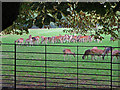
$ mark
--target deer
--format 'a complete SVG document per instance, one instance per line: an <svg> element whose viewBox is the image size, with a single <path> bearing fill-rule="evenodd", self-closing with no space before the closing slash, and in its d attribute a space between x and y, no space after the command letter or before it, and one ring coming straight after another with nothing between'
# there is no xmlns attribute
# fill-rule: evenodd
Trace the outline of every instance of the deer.
<svg viewBox="0 0 120 90"><path fill-rule="evenodd" d="M64 43L67 42L69 42L69 35L65 34L64 37Z"/></svg>
<svg viewBox="0 0 120 90"><path fill-rule="evenodd" d="M81 42L87 42L89 40L89 36L82 36L78 38L78 41Z"/></svg>
<svg viewBox="0 0 120 90"><path fill-rule="evenodd" d="M114 50L112 53L112 61L113 59L113 58L115 55L118 61L118 58L120 58L120 51L118 50Z"/></svg>
<svg viewBox="0 0 120 90"><path fill-rule="evenodd" d="M16 45L16 41L17 43L22 45L24 40L23 38L20 38L16 40L15 43Z"/></svg>
<svg viewBox="0 0 120 90"><path fill-rule="evenodd" d="M82 57L82 59L85 59L86 55L88 60L88 55L92 55L91 60L93 56L93 55L91 51L91 49L87 49L89 50L86 50ZM99 49L97 47L93 47L92 49Z"/></svg>
<svg viewBox="0 0 120 90"><path fill-rule="evenodd" d="M62 37L64 36L55 36L54 39L55 44L57 40L57 44L59 40L61 44L62 43L63 43Z"/></svg>
<svg viewBox="0 0 120 90"><path fill-rule="evenodd" d="M104 50L94 48L90 50L93 55L92 56L93 58L94 54L97 54L99 57L102 56L102 55L106 49L106 46Z"/></svg>
<svg viewBox="0 0 120 90"><path fill-rule="evenodd" d="M51 43L53 39L53 37L48 37L48 41Z"/></svg>
<svg viewBox="0 0 120 90"><path fill-rule="evenodd" d="M32 38L32 34L31 36L30 34L28 39L26 39L25 44L27 43L27 46L30 42L30 45L33 45L32 40L33 42Z"/></svg>
<svg viewBox="0 0 120 90"><path fill-rule="evenodd" d="M34 36L36 37L32 37L32 41L34 45L36 40L38 45L40 43L39 40L40 37L39 36Z"/></svg>
<svg viewBox="0 0 120 90"><path fill-rule="evenodd" d="M47 44L48 38L48 37L41 36L41 45L45 40L45 44Z"/></svg>
<svg viewBox="0 0 120 90"><path fill-rule="evenodd" d="M86 50L82 57L82 59L85 59L86 55L88 60L88 55L92 54L91 53L89 48L88 50Z"/></svg>
<svg viewBox="0 0 120 90"><path fill-rule="evenodd" d="M103 53L103 54L102 56L103 60L104 60L106 53L108 58L108 53L110 53L112 48L112 50L115 49L111 47L107 47Z"/></svg>
<svg viewBox="0 0 120 90"><path fill-rule="evenodd" d="M99 57L102 56L102 55L106 49L106 46L104 50L99 49L96 47L94 47L91 49L86 50L83 56L82 55L82 59L86 59L85 58L86 55L88 60L88 55L92 55L91 57L92 61L94 56L94 60L95 59L94 55L97 54Z"/></svg>
<svg viewBox="0 0 120 90"><path fill-rule="evenodd" d="M72 36L72 39L75 44L77 41L77 36Z"/></svg>
<svg viewBox="0 0 120 90"><path fill-rule="evenodd" d="M72 41L73 35L69 35L69 43Z"/></svg>
<svg viewBox="0 0 120 90"><path fill-rule="evenodd" d="M64 59L65 61L65 56L68 55L73 55L75 58L75 53L71 52L71 50L69 49L64 49L63 51L64 55Z"/></svg>

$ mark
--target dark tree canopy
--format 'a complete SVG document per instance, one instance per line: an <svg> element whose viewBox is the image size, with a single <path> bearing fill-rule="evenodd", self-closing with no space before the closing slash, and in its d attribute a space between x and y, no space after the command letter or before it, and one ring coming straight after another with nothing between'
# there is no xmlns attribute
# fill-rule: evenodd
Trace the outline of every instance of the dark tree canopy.
<svg viewBox="0 0 120 90"><path fill-rule="evenodd" d="M110 34L115 37L117 38L118 36L119 35L114 32L118 31L119 26L118 24L119 20L118 16L120 15L116 14L120 9L120 2L105 2L104 4L99 2L60 2L22 2L20 5L19 14L16 19L11 26L4 30L4 33L7 34L13 33L14 34L18 34L22 35L24 33L29 33L28 28L30 28L34 25L39 26L37 27L41 28L45 25L49 25L51 23L49 22L54 22L57 26L61 25L63 27L70 27L76 30L76 33L83 33L83 34L88 31L91 30L96 27L96 23L104 27L100 30L95 32L96 35L105 34ZM3 7L5 6L3 3Z"/></svg>
<svg viewBox="0 0 120 90"><path fill-rule="evenodd" d="M13 2L15 3L11 2L2 2L2 30L6 29L8 27L13 24L13 20L14 22L17 18L18 13L19 15L20 2Z"/></svg>

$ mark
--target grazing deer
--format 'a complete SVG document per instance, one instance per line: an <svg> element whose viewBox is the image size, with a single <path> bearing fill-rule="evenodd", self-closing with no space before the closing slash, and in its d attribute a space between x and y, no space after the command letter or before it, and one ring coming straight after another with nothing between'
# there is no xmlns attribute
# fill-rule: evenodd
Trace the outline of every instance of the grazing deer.
<svg viewBox="0 0 120 90"><path fill-rule="evenodd" d="M64 38L64 42L69 42L69 35L65 34Z"/></svg>
<svg viewBox="0 0 120 90"><path fill-rule="evenodd" d="M92 55L91 60L93 56L93 55L91 51L91 49L87 49L89 50L86 50L82 57L82 59L85 59L86 55L88 60L88 55ZM97 47L93 47L92 49L99 49Z"/></svg>
<svg viewBox="0 0 120 90"><path fill-rule="evenodd" d="M118 61L118 58L120 58L120 51L118 50L114 50L112 53L112 61L113 59L113 58L115 55Z"/></svg>
<svg viewBox="0 0 120 90"><path fill-rule="evenodd" d="M59 35L60 44L61 43L63 43L65 38L65 36Z"/></svg>
<svg viewBox="0 0 120 90"><path fill-rule="evenodd" d="M88 36L84 36L84 42L90 42L90 39L89 41L90 37Z"/></svg>
<svg viewBox="0 0 120 90"><path fill-rule="evenodd" d="M52 36L52 43L55 43L55 38L56 37Z"/></svg>
<svg viewBox="0 0 120 90"><path fill-rule="evenodd" d="M55 36L54 39L55 44L57 40L57 44L58 42L59 40L61 44L62 42L63 44L63 38L62 40L63 36Z"/></svg>
<svg viewBox="0 0 120 90"><path fill-rule="evenodd" d="M82 55L82 59L86 59L85 58L86 55L88 60L88 55L92 55L91 56L92 61L94 56L94 60L95 59L94 55L97 54L99 57L102 56L103 52L107 49L106 48L103 50L96 48L98 47L94 47L91 49L86 50L83 56Z"/></svg>
<svg viewBox="0 0 120 90"><path fill-rule="evenodd" d="M69 43L72 41L73 35L69 35Z"/></svg>
<svg viewBox="0 0 120 90"><path fill-rule="evenodd" d="M42 45L43 41L45 41L45 45L46 43L47 45L48 37L41 36L41 43Z"/></svg>
<svg viewBox="0 0 120 90"><path fill-rule="evenodd" d="M99 49L97 47L93 47L92 49Z"/></svg>
<svg viewBox="0 0 120 90"><path fill-rule="evenodd" d="M90 49L89 49L87 50L86 50L82 57L82 59L85 59L86 55L88 60L88 55L92 54L91 53Z"/></svg>
<svg viewBox="0 0 120 90"><path fill-rule="evenodd" d="M82 36L78 38L78 41L81 42L87 42L89 40L89 36Z"/></svg>
<svg viewBox="0 0 120 90"><path fill-rule="evenodd" d="M17 42L17 43L22 45L24 40L23 38L20 38L16 40L15 43Z"/></svg>
<svg viewBox="0 0 120 90"><path fill-rule="evenodd" d="M113 49L114 48L110 47L107 47L103 53L102 57L103 59L104 60L106 53L108 57L108 53L112 52L111 51L111 48L112 48L113 51Z"/></svg>
<svg viewBox="0 0 120 90"><path fill-rule="evenodd" d="M63 50L64 56L64 61L65 59L65 55L73 55L75 58L75 53L71 52L71 50L69 49L65 49Z"/></svg>
<svg viewBox="0 0 120 90"><path fill-rule="evenodd" d="M77 41L77 36L72 36L72 40L75 44Z"/></svg>
<svg viewBox="0 0 120 90"><path fill-rule="evenodd" d="M48 37L48 41L51 43L53 39L53 37Z"/></svg>
<svg viewBox="0 0 120 90"><path fill-rule="evenodd" d="M32 41L34 45L36 40L38 45L40 43L39 40L40 37L39 36L34 36L36 37L32 37Z"/></svg>
<svg viewBox="0 0 120 90"><path fill-rule="evenodd" d="M95 48L94 48L90 50L93 55L92 56L93 59L94 54L97 54L99 57L102 56L102 55L106 49L106 46L104 50L103 50Z"/></svg>

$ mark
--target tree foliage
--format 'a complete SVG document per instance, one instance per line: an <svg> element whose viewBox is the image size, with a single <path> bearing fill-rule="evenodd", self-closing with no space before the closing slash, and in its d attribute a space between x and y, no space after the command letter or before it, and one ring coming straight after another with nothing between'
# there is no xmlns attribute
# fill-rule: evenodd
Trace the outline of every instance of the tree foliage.
<svg viewBox="0 0 120 90"><path fill-rule="evenodd" d="M69 27L74 28L71 30L64 30L64 32L67 32L72 33L72 32L76 33L80 33L84 35L85 35L87 31L91 31L90 32L94 31L96 33L92 33L90 34L96 36L96 38L100 38L98 37L102 34L109 35L109 33L112 37L117 38L118 38L119 29L118 24L118 17L114 11L114 9L112 9L112 5L113 6L118 4L105 3L105 6L103 6L107 8L102 11L105 11L105 13L98 13L98 10L97 12L93 10L94 11L92 11L87 10L87 13L85 9L84 11L84 9L80 11L76 10L75 9L77 8L78 10L78 6L75 5L76 7L73 7L73 5L70 5L71 8L75 8L71 10L70 8L71 13L72 14L65 18L68 20L64 20L66 21L61 24L67 25L66 28L67 27ZM103 27L98 30L97 25L97 24L100 24L98 25ZM70 25L68 26L68 25L68 23ZM68 22L67 24L65 23ZM111 5L111 9L110 7Z"/></svg>
<svg viewBox="0 0 120 90"><path fill-rule="evenodd" d="M8 34L12 33L14 34L18 34L22 35L24 33L29 33L28 28L30 28L34 25L39 26L37 27L41 28L45 25L49 25L51 23L49 22L54 22L57 26L61 25L63 27L69 27L73 29L68 32L73 32L74 29L76 32L77 33L85 34L86 32L94 30L96 32L93 34L100 36L98 35L105 34L112 34L110 35L116 38L118 37L118 34L115 32L118 31L118 21L119 21L118 17L119 17L116 13L120 8L120 2L105 2L104 4L99 2L58 2L23 2L22 4L21 2L20 13L17 18L14 22L13 25L4 30L5 33ZM103 27L99 30L96 30L95 28L97 23L98 24Z"/></svg>

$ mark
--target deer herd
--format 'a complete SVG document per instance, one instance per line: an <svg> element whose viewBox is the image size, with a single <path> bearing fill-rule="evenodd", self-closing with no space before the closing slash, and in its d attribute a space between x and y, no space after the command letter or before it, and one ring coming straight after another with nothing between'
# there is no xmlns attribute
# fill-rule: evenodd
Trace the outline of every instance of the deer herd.
<svg viewBox="0 0 120 90"><path fill-rule="evenodd" d="M77 35L79 36L75 35L66 35L68 34L63 35L59 34L59 36L55 36L49 37L41 36L41 43L41 44L45 43L46 45L49 41L49 43L59 43L57 42L63 43L68 42L66 43L75 42L88 42L97 41L99 44L100 40L102 44L102 42L101 38L103 37L99 36L99 39L97 39L93 36L85 35L87 36ZM28 39L26 39L25 44L27 44L28 46L28 44L32 45L35 44L36 41L38 45L40 42L39 40L40 38L39 36L32 37L32 34L31 36L30 34ZM22 45L24 40L23 38L20 38L16 40L15 43L17 42L17 43Z"/></svg>
<svg viewBox="0 0 120 90"><path fill-rule="evenodd" d="M68 34L63 35L59 34L59 36L46 37L42 36L41 37L41 44L45 43L46 45L49 41L49 43L59 43L57 42L63 43L68 42L66 43L75 42L88 42L97 41L99 44L100 40L102 44L102 42L101 39L97 39L93 36L88 36L90 35L84 36L80 35L76 36L77 35L73 36L75 35L66 35ZM104 59L104 58L107 54L107 57L109 52L110 54L111 50L111 47L105 47L104 50L99 49L96 47L91 48L93 49L89 49L85 51L83 57L82 55L82 59L85 59L86 55L88 60L88 55L92 55L91 56L92 61L94 59L96 59L96 56L102 57L103 61ZM35 43L36 41L38 45L40 43L39 39L40 41L40 37L38 36L32 37L32 35L29 35L29 38L25 40L25 43L24 44L30 45L34 45ZM64 49L63 51L64 55L64 59L65 61L65 56L68 55L73 55L75 58L75 53L71 52L71 50L69 49ZM116 50L112 51L112 58L112 60L115 55L117 59L120 57L120 52L119 50ZM16 40L15 43L21 44L21 45L23 44L24 40L23 38L20 38ZM99 38L104 38L100 36L99 36Z"/></svg>
<svg viewBox="0 0 120 90"><path fill-rule="evenodd" d="M105 57L107 54L107 58L108 58L108 54L111 53L112 53L112 59L113 61L113 57L116 56L117 60L120 58L120 51L118 50L114 50L113 52L113 48L109 47L105 47L105 49L104 50L100 49L96 48L98 47L94 47L91 49L89 49L85 51L82 57L82 59L85 59L86 55L88 60L88 55L91 55L91 60L96 59L97 59L96 56L102 57L103 61ZM75 58L75 53L71 52L71 50L69 49L65 49L63 50L64 56L64 61L65 59L65 55L73 55Z"/></svg>

